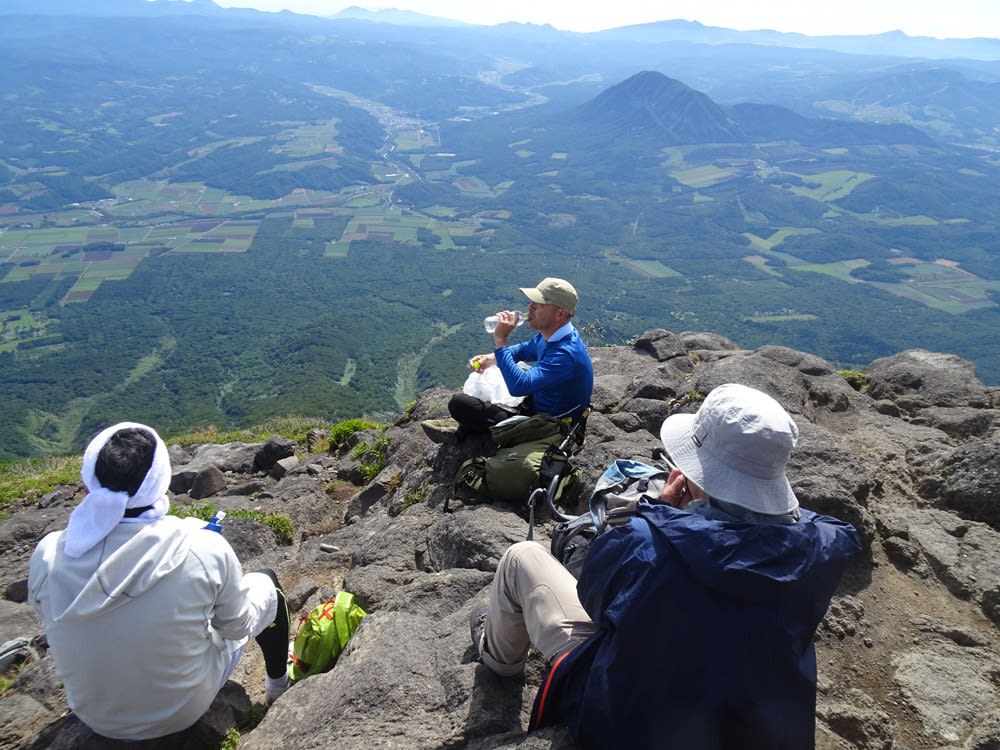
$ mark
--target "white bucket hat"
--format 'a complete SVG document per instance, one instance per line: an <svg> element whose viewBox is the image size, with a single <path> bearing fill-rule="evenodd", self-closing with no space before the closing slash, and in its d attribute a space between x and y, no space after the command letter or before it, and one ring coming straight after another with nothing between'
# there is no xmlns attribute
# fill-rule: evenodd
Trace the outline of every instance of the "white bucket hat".
<svg viewBox="0 0 1000 750"><path fill-rule="evenodd" d="M798 427L776 400L761 391L739 384L725 384L712 390L695 415L679 414L668 417L662 425L660 437L671 459L684 475L711 496L759 513L776 515L790 512L799 506L785 473L786 464L798 437Z"/></svg>

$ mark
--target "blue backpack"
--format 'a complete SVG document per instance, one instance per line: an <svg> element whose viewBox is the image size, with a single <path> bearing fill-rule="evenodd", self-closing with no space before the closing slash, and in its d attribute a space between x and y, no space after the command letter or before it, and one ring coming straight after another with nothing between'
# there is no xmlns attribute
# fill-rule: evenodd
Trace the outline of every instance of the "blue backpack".
<svg viewBox="0 0 1000 750"><path fill-rule="evenodd" d="M609 527L624 524L635 515L638 503L643 500L657 501L669 477L670 469L656 464L649 464L629 459L617 459L611 463L598 480L589 500L590 512L577 516L566 516L553 507L549 510L559 522L551 534L551 553L578 579L590 545L595 538Z"/></svg>

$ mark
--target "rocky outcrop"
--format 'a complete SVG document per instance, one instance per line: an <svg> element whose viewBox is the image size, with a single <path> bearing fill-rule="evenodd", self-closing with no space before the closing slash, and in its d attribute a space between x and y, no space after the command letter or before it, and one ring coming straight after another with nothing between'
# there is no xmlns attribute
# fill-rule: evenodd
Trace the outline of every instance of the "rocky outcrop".
<svg viewBox="0 0 1000 750"><path fill-rule="evenodd" d="M623 456L651 460L661 420L678 411L693 412L708 391L725 382L743 382L771 393L792 413L802 432L788 472L802 505L852 521L863 535L864 553L853 563L817 635L819 668L817 747L822 749L881 748L980 750L1000 746L1000 479L996 469L1000 434L996 392L976 380L971 365L951 356L912 350L871 364L867 390L855 390L833 366L815 356L772 345L749 351L717 335L656 330L639 338L634 345L592 351L597 379L585 446L576 459L590 486L610 460ZM358 433L340 453L315 452L283 441L173 449L175 506L209 502L224 510L248 509L288 515L296 524L291 544L254 518L227 518L224 532L248 569L271 567L279 573L294 609L301 613L346 587L369 613L333 670L295 685L253 726L261 711L263 666L251 648L209 716L180 736L129 747L217 747L222 732L239 725L243 750L348 746L380 748L572 748L575 744L562 727L528 735L524 731L544 665L534 656L521 680L500 679L476 663L468 634L468 615L483 599L501 553L528 532L523 507L449 502L450 480L462 459L489 444L479 440L455 446L436 446L419 430L419 419L443 416L449 392L433 388L384 433L389 439L383 469L367 484L355 445L376 443L377 432ZM0 747L114 747L118 744L92 735L69 714L49 656L25 665L0 700ZM1 640L41 632L24 596L28 556L42 534L63 526L82 489L72 485L20 506L0 527ZM549 522L543 518L535 537L546 544ZM322 447L314 433L309 447Z"/></svg>

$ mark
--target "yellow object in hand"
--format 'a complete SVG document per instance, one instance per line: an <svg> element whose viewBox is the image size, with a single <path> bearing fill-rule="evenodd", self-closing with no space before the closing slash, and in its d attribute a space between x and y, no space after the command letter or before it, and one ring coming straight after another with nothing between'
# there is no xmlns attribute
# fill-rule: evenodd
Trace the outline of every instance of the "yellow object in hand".
<svg viewBox="0 0 1000 750"><path fill-rule="evenodd" d="M481 368L481 364L479 360L475 360L472 364L473 369L478 370Z"/></svg>

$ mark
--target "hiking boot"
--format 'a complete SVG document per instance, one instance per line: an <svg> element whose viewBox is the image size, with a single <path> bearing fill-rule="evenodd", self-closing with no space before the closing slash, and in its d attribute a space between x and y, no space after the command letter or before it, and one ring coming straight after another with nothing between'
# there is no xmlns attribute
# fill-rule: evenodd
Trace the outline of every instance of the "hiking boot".
<svg viewBox="0 0 1000 750"><path fill-rule="evenodd" d="M470 634L480 662L500 677L515 677L523 673L525 665L524 661L513 664L504 663L497 660L490 652L485 633L488 617L488 607L484 605L474 610L470 618Z"/></svg>
<svg viewBox="0 0 1000 750"><path fill-rule="evenodd" d="M484 605L473 611L470 620L470 633L473 644L476 648L477 656L481 657L486 646L485 641L485 630L488 612L488 606Z"/></svg>
<svg viewBox="0 0 1000 750"><path fill-rule="evenodd" d="M456 445L462 437L459 424L454 418L446 418L444 419L429 419L421 422L421 426L425 434L435 443L440 444Z"/></svg>

